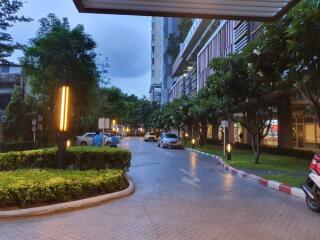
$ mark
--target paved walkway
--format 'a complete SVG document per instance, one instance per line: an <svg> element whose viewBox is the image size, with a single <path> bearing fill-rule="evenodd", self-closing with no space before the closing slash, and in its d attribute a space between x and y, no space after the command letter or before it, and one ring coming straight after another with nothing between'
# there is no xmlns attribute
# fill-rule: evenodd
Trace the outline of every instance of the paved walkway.
<svg viewBox="0 0 320 240"><path fill-rule="evenodd" d="M46 239L62 240L67 239L90 239L94 240L105 239L146 240L160 239L167 240L172 239L177 240L190 239L205 240L209 239L234 240L262 240L266 239L319 240L320 215L313 213L306 209L304 202L282 193L264 187L246 180L227 174L209 157L198 155L185 150L175 150L159 149L154 143L145 143L140 139L123 140L124 146L133 150L133 161L130 175L136 185L136 193L132 196L97 207L69 213L39 218L7 222L0 222L0 239L10 240L15 239Z"/></svg>

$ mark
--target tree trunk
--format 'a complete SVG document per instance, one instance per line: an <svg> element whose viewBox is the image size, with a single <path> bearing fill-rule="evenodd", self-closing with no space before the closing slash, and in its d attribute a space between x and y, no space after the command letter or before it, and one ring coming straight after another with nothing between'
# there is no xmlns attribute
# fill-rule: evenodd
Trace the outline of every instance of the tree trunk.
<svg viewBox="0 0 320 240"><path fill-rule="evenodd" d="M201 148L203 147L206 142L207 136L207 123L205 122L201 122L200 125L200 130L198 135L199 137L199 144Z"/></svg>
<svg viewBox="0 0 320 240"><path fill-rule="evenodd" d="M255 164L259 164L259 161L261 153L261 138L259 136L253 135L252 136L252 140L251 142L252 148L254 155L254 162Z"/></svg>

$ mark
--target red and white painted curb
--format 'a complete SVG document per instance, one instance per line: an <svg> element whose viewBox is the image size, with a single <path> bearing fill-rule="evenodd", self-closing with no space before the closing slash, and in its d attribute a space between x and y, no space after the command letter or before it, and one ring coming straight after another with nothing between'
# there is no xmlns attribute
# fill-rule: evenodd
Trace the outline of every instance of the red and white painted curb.
<svg viewBox="0 0 320 240"><path fill-rule="evenodd" d="M239 170L231 166L224 161L221 157L211 154L199 151L194 149L188 148L187 149L200 154L212 157L216 161L228 172L233 175L235 175L250 180L266 187L268 187L281 192L286 193L299 198L305 199L305 194L302 189L288 186L288 185L276 181L270 180L268 180L258 176L251 174L244 172L246 171Z"/></svg>

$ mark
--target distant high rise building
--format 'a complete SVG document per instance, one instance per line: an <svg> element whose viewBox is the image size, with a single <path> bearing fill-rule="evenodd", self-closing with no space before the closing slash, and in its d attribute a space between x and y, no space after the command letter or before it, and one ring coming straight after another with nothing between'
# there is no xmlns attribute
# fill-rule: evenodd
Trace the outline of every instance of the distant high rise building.
<svg viewBox="0 0 320 240"><path fill-rule="evenodd" d="M162 29L161 24L161 17L152 17L152 29L151 36L152 40L151 47L151 83L149 92L150 94L150 101L154 102L161 103L161 64L162 58L161 53L162 55L161 44L162 41L161 38Z"/></svg>
<svg viewBox="0 0 320 240"><path fill-rule="evenodd" d="M179 33L178 26L180 22L180 19L168 17L152 17L152 27L151 62L151 83L149 92L150 94L150 101L157 102L163 105L169 102L169 92L172 87L174 83L174 79L172 75L172 67L175 59L171 55L168 50L171 44L169 39L178 37Z"/></svg>
<svg viewBox="0 0 320 240"><path fill-rule="evenodd" d="M162 36L161 39L162 54L161 69L161 104L164 105L169 102L169 92L172 87L174 83L174 79L172 75L172 69L174 61L175 60L168 51L168 48L170 44L169 38L172 37L176 37L180 34L179 33L178 27L180 22L180 19L176 18L167 17L161 19Z"/></svg>

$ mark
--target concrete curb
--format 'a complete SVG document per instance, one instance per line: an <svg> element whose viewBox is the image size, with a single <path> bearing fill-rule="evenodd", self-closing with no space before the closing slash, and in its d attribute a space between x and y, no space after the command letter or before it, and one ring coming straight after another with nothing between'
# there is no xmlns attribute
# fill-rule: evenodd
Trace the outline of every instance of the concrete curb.
<svg viewBox="0 0 320 240"><path fill-rule="evenodd" d="M225 162L224 161L221 157L211 154L199 151L194 149L188 148L186 148L187 150L198 153L204 155L214 157L212 158L220 164L225 170L231 174L236 175L240 177L245 178L249 180L257 183L264 186L281 192L286 193L299 198L304 199L305 199L305 194L302 189L288 186L288 185L275 181L271 180L267 180L261 177L251 174L245 172L241 170L239 170L231 166Z"/></svg>
<svg viewBox="0 0 320 240"><path fill-rule="evenodd" d="M127 189L117 192L94 197L80 200L69 202L40 207L26 209L22 209L9 211L0 211L0 220L12 220L21 218L25 218L42 216L49 215L57 213L62 213L76 210L81 209L97 206L107 202L113 200L125 197L130 195L134 193L135 189L133 182L128 178L127 178L129 185Z"/></svg>

